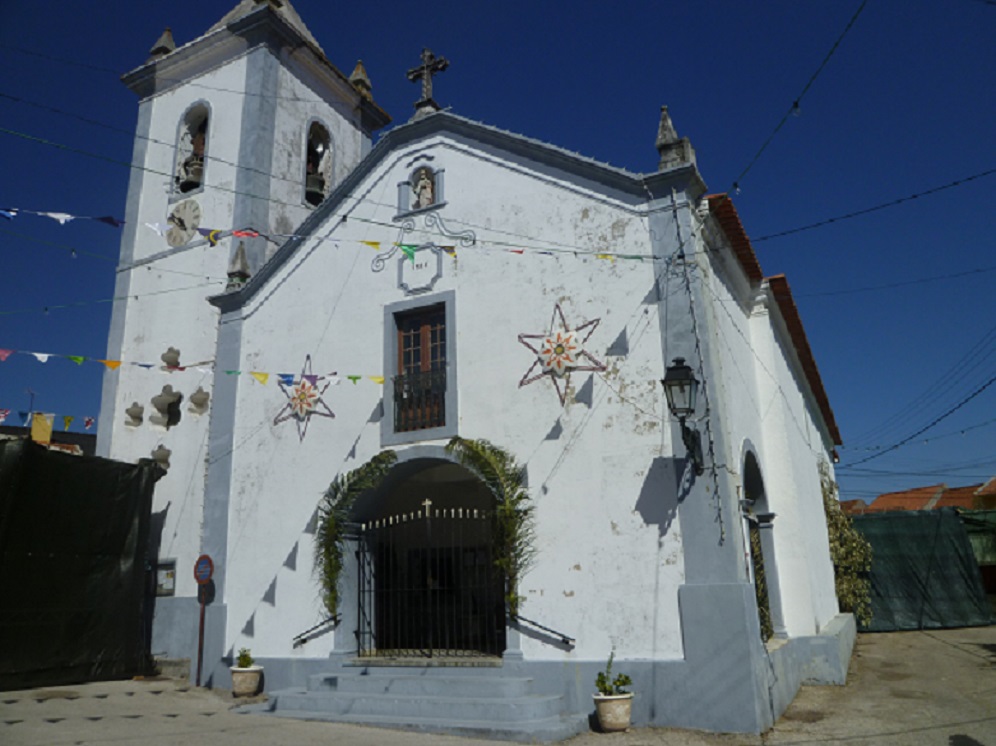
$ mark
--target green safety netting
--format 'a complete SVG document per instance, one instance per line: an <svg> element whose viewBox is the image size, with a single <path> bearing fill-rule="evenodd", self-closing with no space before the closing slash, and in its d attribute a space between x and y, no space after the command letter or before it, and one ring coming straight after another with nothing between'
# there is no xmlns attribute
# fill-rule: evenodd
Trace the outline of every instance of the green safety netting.
<svg viewBox="0 0 996 746"><path fill-rule="evenodd" d="M26 440L0 441L0 690L127 677L144 672L148 661L148 621L145 614L148 600L147 553L153 484L163 472L154 463L126 464L105 459L54 452Z"/></svg>
<svg viewBox="0 0 996 746"><path fill-rule="evenodd" d="M957 512L952 507L937 510L877 513L854 516L854 527L872 544L871 595L873 619L869 625L860 627L865 631L887 631L986 625L991 623L991 608L983 587L979 567L965 528Z"/></svg>

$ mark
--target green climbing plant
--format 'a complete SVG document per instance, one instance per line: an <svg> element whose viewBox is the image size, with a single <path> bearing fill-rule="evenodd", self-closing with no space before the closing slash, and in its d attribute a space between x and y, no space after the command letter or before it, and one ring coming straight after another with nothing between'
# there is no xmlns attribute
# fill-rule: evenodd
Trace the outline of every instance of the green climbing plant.
<svg viewBox="0 0 996 746"><path fill-rule="evenodd" d="M479 477L495 498L495 515L493 540L495 557L494 563L505 579L505 599L510 615L517 616L524 598L518 594L518 582L531 566L536 556L533 507L525 482L525 471L509 452L483 439L474 440L454 437L445 448L456 457L459 463Z"/></svg>
<svg viewBox="0 0 996 746"><path fill-rule="evenodd" d="M854 528L852 519L842 509L839 502L837 485L831 477L829 466L821 461L819 468L824 507L827 523L831 557L834 566L835 588L840 611L853 613L860 625L867 626L872 620L869 574L872 562L872 549L870 543Z"/></svg>
<svg viewBox="0 0 996 746"><path fill-rule="evenodd" d="M360 495L379 486L398 458L393 450L384 450L360 467L347 473L338 475L332 482L324 494L319 506L315 553L315 564L320 583L322 603L329 615L335 617L338 613L340 601L338 585L343 566L345 527L353 506Z"/></svg>

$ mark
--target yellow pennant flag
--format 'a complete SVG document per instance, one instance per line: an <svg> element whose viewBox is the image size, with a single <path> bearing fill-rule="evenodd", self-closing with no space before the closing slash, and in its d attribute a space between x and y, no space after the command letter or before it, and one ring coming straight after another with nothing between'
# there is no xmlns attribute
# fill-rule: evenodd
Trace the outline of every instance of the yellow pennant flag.
<svg viewBox="0 0 996 746"><path fill-rule="evenodd" d="M72 416L63 416L64 428L65 431L68 431L71 424L75 418Z"/></svg>
<svg viewBox="0 0 996 746"><path fill-rule="evenodd" d="M386 379L382 376L369 376L370 380L378 384L383 384L385 380Z"/></svg>
<svg viewBox="0 0 996 746"><path fill-rule="evenodd" d="M601 253L594 256L599 259L611 261L615 261L615 257L613 254Z"/></svg>
<svg viewBox="0 0 996 746"><path fill-rule="evenodd" d="M121 366L122 362L118 360L98 360L98 362L103 363L109 370L114 370Z"/></svg>
<svg viewBox="0 0 996 746"><path fill-rule="evenodd" d="M256 372L254 371L250 373L254 378L262 384L265 385L267 382L270 374L263 372Z"/></svg>
<svg viewBox="0 0 996 746"><path fill-rule="evenodd" d="M381 242L377 241L361 241L361 243L376 250L380 250Z"/></svg>
<svg viewBox="0 0 996 746"><path fill-rule="evenodd" d="M50 443L51 439L54 421L54 414L45 414L35 412L32 416L31 439L40 444L46 445Z"/></svg>

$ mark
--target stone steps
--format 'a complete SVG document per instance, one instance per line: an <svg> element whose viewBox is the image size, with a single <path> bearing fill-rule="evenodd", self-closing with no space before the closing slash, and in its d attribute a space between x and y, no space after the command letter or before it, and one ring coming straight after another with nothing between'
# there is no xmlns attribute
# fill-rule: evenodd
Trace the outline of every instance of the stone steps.
<svg viewBox="0 0 996 746"><path fill-rule="evenodd" d="M340 672L310 676L307 687L271 692L269 703L245 709L284 717L352 723L406 730L442 733L524 742L548 742L566 739L588 728L587 714L566 713L563 698L559 696L534 694L530 678L458 673L447 673L445 669L429 668L393 672L382 668L368 668L355 672Z"/></svg>

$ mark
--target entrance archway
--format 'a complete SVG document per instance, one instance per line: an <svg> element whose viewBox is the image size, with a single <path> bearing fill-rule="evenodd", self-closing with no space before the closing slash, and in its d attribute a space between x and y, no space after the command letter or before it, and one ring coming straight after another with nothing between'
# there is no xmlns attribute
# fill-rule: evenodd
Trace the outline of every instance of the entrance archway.
<svg viewBox="0 0 996 746"><path fill-rule="evenodd" d="M377 492L353 509L358 526L359 591L358 630L359 655L375 657L413 657L500 656L505 647L504 578L493 562L494 498L484 484L470 471L450 461L422 459L397 465Z"/></svg>

